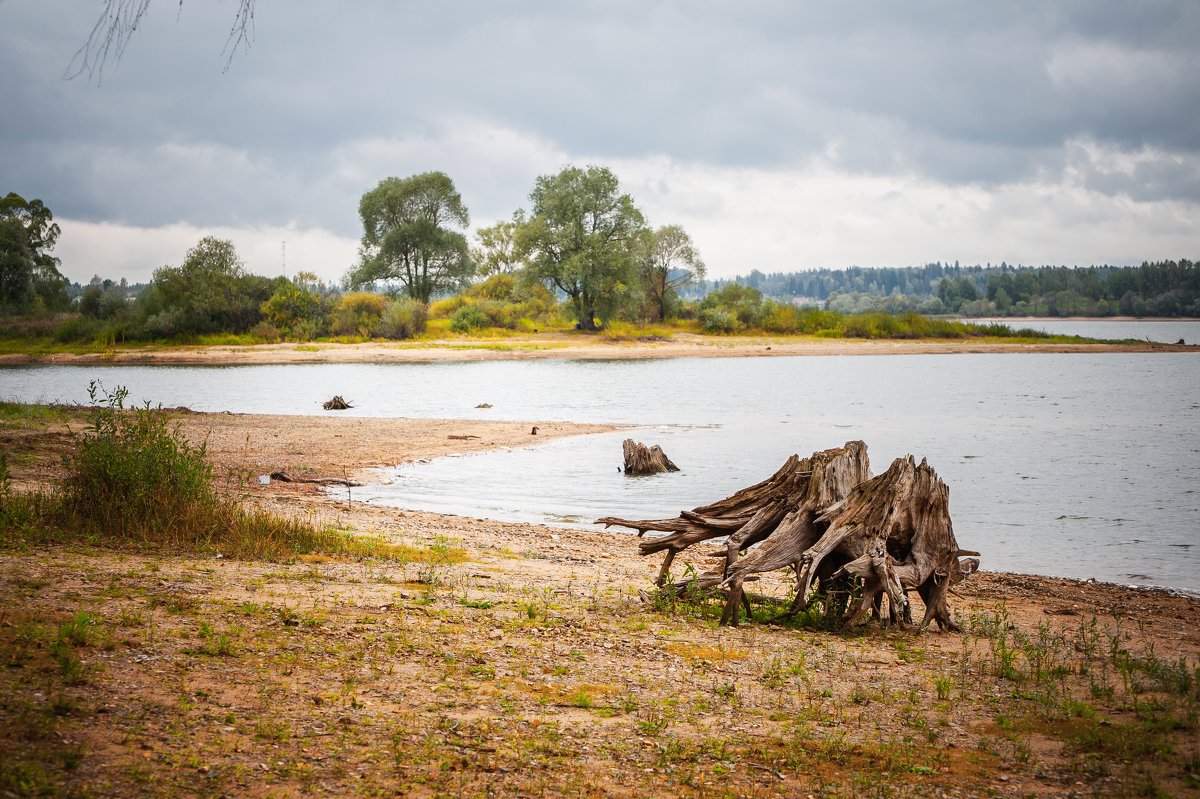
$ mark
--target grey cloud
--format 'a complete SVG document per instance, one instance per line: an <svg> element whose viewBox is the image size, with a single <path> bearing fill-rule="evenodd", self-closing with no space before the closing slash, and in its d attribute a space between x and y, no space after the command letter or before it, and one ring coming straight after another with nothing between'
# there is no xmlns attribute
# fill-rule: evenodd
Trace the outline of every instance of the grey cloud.
<svg viewBox="0 0 1200 799"><path fill-rule="evenodd" d="M320 222L352 234L357 196L385 173L355 183L339 173L336 154L364 140L444 139L446 120L485 120L545 141L557 152L611 160L664 154L676 160L725 166L784 167L804 163L836 146L838 167L850 172L918 174L941 182L996 185L1065 173L1070 142L1085 138L1115 148L1161 152L1161 163L1144 165L1148 197L1194 199L1194 179L1171 165L1200 152L1199 14L1188 1L1151 3L1091 2L976 4L798 4L782 0L741 3L527 2L394 3L377 0L334 5L307 0L259 5L255 43L222 75L222 49L233 12L229 4L186 0L176 21L177 4L158 0L120 63L100 85L58 79L92 24L90 7L57 0L0 6L0 68L3 72L0 171L18 190L55 197L52 206L86 218L157 224L185 219L198 224ZM488 216L501 198L524 197L536 176L419 159L396 162L413 169L471 170ZM1100 191L1130 192L1129 184L1109 177L1086 184ZM215 147L221 159L174 157Z"/></svg>

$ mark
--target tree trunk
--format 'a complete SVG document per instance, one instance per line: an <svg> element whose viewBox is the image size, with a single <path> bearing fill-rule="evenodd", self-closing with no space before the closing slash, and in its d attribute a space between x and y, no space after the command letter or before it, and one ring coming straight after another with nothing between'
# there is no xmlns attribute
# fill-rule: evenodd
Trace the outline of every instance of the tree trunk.
<svg viewBox="0 0 1200 799"><path fill-rule="evenodd" d="M627 438L623 443L624 474L631 476L637 476L679 471L678 467L667 457L659 445L648 448L643 444Z"/></svg>

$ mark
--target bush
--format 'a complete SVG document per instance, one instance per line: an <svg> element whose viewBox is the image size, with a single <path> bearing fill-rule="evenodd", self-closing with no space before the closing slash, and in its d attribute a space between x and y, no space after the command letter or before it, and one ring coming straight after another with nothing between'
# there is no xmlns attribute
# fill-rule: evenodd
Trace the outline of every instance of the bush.
<svg viewBox="0 0 1200 799"><path fill-rule="evenodd" d="M331 331L336 336L369 336L372 330L380 320L389 303L388 298L384 295L367 292L355 292L342 297L333 312Z"/></svg>
<svg viewBox="0 0 1200 799"><path fill-rule="evenodd" d="M739 327L738 320L734 314L720 308L705 308L700 311L699 320L702 327L706 332L726 334L735 332Z"/></svg>
<svg viewBox="0 0 1200 799"><path fill-rule="evenodd" d="M76 316L59 325L54 331L54 339L60 343L91 342L101 331L104 327L104 323L99 320L83 316Z"/></svg>
<svg viewBox="0 0 1200 799"><path fill-rule="evenodd" d="M282 337L281 331L271 323L265 321L257 324L249 331L251 336L268 343L276 343L280 341Z"/></svg>
<svg viewBox="0 0 1200 799"><path fill-rule="evenodd" d="M415 337L423 333L426 327L428 312L424 304L412 298L400 298L391 303L386 309L373 330L375 336L392 339L406 339Z"/></svg>
<svg viewBox="0 0 1200 799"><path fill-rule="evenodd" d="M467 333L475 329L479 329L489 326L489 317L478 305L464 305L455 312L451 320L450 329L458 333Z"/></svg>
<svg viewBox="0 0 1200 799"><path fill-rule="evenodd" d="M193 447L168 426L166 416L147 407L127 410L123 407L129 391L121 386L109 393L96 380L89 385L89 396L93 402L102 395L90 424L81 435L63 490L64 510L74 523L102 537L155 536L185 522L211 518L218 501L211 483L213 471L205 459L205 446Z"/></svg>

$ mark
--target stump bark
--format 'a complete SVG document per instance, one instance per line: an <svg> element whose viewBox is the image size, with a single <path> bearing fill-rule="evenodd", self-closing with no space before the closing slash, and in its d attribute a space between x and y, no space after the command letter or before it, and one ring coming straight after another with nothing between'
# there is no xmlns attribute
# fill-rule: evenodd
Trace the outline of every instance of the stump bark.
<svg viewBox="0 0 1200 799"><path fill-rule="evenodd" d="M658 444L648 448L643 444L627 438L623 443L624 474L632 476L646 475L679 471L678 467L668 458Z"/></svg>
<svg viewBox="0 0 1200 799"><path fill-rule="evenodd" d="M854 576L862 581L861 601L843 624L848 627L874 611L880 613L883 595L889 597L893 615L906 622L909 615L907 592L917 590L927 609L918 629L923 629L933 620L943 629L957 630L946 600L948 588L978 569L978 560L959 557L980 554L960 549L954 535L949 510L949 490L923 458L919 466L910 455L895 460L886 472L854 488L844 500L828 508L817 521L828 524L826 531L801 555L797 594L791 613L800 608L815 577L820 576L822 563L834 555L843 563L831 577Z"/></svg>
<svg viewBox="0 0 1200 799"><path fill-rule="evenodd" d="M773 536L790 514L811 506L818 513L831 503L845 496L854 486L871 475L865 444L860 441L850 441L843 447L819 452L808 458L793 455L768 479L711 504L684 511L675 519L647 520L629 520L617 517L605 517L595 521L608 527L615 525L637 530L640 537L652 529L667 535L642 540L639 545L642 556L666 551L656 582L660 587L666 584L675 557L692 545L715 538L728 537L720 552L721 566L699 576L697 583L700 588L718 587L726 578L730 567L741 551ZM750 572L745 572L738 581L738 590ZM731 591L731 601L735 608L741 596L733 597ZM789 563L798 560L801 547Z"/></svg>
<svg viewBox="0 0 1200 799"><path fill-rule="evenodd" d="M816 452L808 458L791 457L772 477L712 504L681 512L675 519L643 520L603 517L595 523L636 529L640 538L650 530L666 534L638 542L641 554L666 553L655 583L665 587L676 556L696 543L723 537L727 540L712 554L719 565L687 581L675 583L673 589L725 590L727 596L721 624L738 624L740 606L750 607L742 585L763 573L792 566L796 571L796 593L785 618L806 606L814 583L826 598L834 587L860 592L857 604L849 610L842 626L854 625L872 613L884 619L883 598L888 597L888 616L901 623L911 623L907 593L917 591L927 609L918 629L922 630L935 620L941 629L956 629L947 600L949 588L978 569L977 553L960 549L954 536L949 513L949 490L924 459L918 465L911 455L895 460L886 472L872 479L865 443L853 440L838 448Z"/></svg>

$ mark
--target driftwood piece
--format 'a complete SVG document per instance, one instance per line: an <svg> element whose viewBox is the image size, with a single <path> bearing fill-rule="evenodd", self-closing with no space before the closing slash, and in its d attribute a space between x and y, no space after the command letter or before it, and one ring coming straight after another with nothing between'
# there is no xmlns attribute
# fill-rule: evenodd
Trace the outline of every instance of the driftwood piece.
<svg viewBox="0 0 1200 799"><path fill-rule="evenodd" d="M322 407L326 410L343 410L353 408L341 395L336 395L329 400L323 403Z"/></svg>
<svg viewBox="0 0 1200 799"><path fill-rule="evenodd" d="M911 455L896 459L885 473L856 487L846 499L830 507L818 521L828 524L828 529L802 554L797 596L792 611L797 610L825 559L836 555L845 562L832 576L853 576L862 579L862 598L845 624L854 624L873 610L879 613L883 595L889 595L893 612L908 617L907 592L917 590L927 608L919 630L935 620L942 629L956 630L946 599L948 588L978 569L977 559L959 559L964 555L979 555L959 548L953 532L949 509L949 490L923 458L919 466Z"/></svg>
<svg viewBox="0 0 1200 799"><path fill-rule="evenodd" d="M725 581L728 565L740 551L769 538L791 512L797 510L804 501L822 501L830 497L841 498L855 484L870 475L865 443L853 440L843 447L819 453L803 459L794 454L768 479L739 491L722 500L681 513L678 518L657 520L628 520L616 517L605 517L595 521L608 527L614 525L637 529L640 537L650 530L667 533L663 536L645 539L638 544L642 555L667 552L656 582L661 587L666 583L672 563L678 554L694 544L715 538L725 537L729 539L721 555L724 564L716 570L699 575L697 586L703 588L715 587ZM820 466L817 483L832 479L838 482L828 486L812 484L814 461ZM837 468L825 468L829 461L837 461ZM791 562L799 560L800 549Z"/></svg>
<svg viewBox="0 0 1200 799"><path fill-rule="evenodd" d="M643 444L627 438L623 443L624 474L632 476L637 476L679 471L678 467L667 457L658 444L648 448Z"/></svg>
<svg viewBox="0 0 1200 799"><path fill-rule="evenodd" d="M764 573L799 563L804 552L818 541L829 525L820 520L827 509L844 499L855 487L871 477L870 466L865 444L861 441L850 441L840 448L816 452L801 462L810 476L788 501L785 515L766 537L763 544L738 560L738 552L751 545L740 533L730 537L724 553L725 577L722 586L728 588L729 593L721 624L737 624L743 582L751 575Z"/></svg>
<svg viewBox="0 0 1200 799"><path fill-rule="evenodd" d="M338 485L348 487L360 487L361 483L340 478L311 478L295 477L283 471L275 471L270 473L270 478L281 482L314 484L323 485Z"/></svg>
<svg viewBox="0 0 1200 799"><path fill-rule="evenodd" d="M956 629L947 601L949 588L978 569L978 553L960 549L955 539L949 514L949 490L924 459L918 465L911 455L895 460L886 472L872 479L864 442L852 441L840 448L817 452L807 459L793 456L770 478L710 505L683 512L675 519L635 520L607 516L596 521L601 524L622 526L637 530L640 537L650 530L666 534L638 542L641 554L666 553L656 581L660 588L666 584L674 558L693 544L722 537L726 540L712 555L720 562L716 567L672 586L677 592L689 588L727 591L722 624L738 624L740 606L750 607L742 586L762 573L791 566L796 568L796 594L786 617L805 607L813 584L827 600L835 590L861 592L856 605L848 611L842 626L853 625L872 613L884 618L884 596L888 597L888 616L903 623L911 621L907 593L917 591L926 607L919 631L935 620L941 629Z"/></svg>

